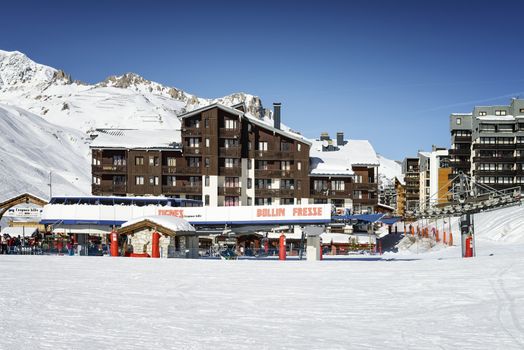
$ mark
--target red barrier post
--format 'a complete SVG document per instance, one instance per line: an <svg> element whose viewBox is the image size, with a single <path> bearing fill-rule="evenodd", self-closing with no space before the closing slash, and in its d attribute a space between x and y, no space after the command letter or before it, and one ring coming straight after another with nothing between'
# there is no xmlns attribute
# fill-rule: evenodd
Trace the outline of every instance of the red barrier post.
<svg viewBox="0 0 524 350"><path fill-rule="evenodd" d="M451 232L449 234L449 246L452 246L453 244L453 236Z"/></svg>
<svg viewBox="0 0 524 350"><path fill-rule="evenodd" d="M444 231L443 236L443 244L447 244L447 236L446 231Z"/></svg>
<svg viewBox="0 0 524 350"><path fill-rule="evenodd" d="M466 238L465 243L465 253L464 257L467 258L472 257L473 255L472 241L472 237L470 236Z"/></svg>
<svg viewBox="0 0 524 350"><path fill-rule="evenodd" d="M286 244L285 235L283 234L282 233L279 239L279 260L286 260Z"/></svg>
<svg viewBox="0 0 524 350"><path fill-rule="evenodd" d="M160 258L160 253L159 244L160 234L156 231L155 230L152 234L152 252L151 257L154 258Z"/></svg>
<svg viewBox="0 0 524 350"><path fill-rule="evenodd" d="M116 231L114 230L113 230L110 235L110 252L111 256L118 256L119 249L118 244L118 235Z"/></svg>

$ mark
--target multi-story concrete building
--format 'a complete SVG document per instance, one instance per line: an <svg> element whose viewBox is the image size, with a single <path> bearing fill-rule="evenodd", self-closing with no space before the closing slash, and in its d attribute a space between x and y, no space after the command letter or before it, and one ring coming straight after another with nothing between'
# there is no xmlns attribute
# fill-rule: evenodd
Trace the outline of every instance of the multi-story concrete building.
<svg viewBox="0 0 524 350"><path fill-rule="evenodd" d="M452 158L451 163L454 171L451 176L461 169L467 170L469 164L469 172L476 183L486 185L492 188L501 189L524 185L524 173L523 169L524 157L524 99L513 99L510 105L482 106L476 106L471 114L452 114L450 118L450 128L452 136ZM471 145L468 151L468 134L471 134ZM459 142L458 137L463 138L463 143ZM468 152L470 152L469 163L467 162ZM461 158L457 158L459 154L460 149Z"/></svg>
<svg viewBox="0 0 524 350"><path fill-rule="evenodd" d="M447 148L440 148L433 146L431 152L419 152L419 173L420 171L419 184L420 188L419 193L419 206L422 208L448 202L449 176L451 169L449 166L449 156Z"/></svg>
<svg viewBox="0 0 524 350"><path fill-rule="evenodd" d="M369 142L360 140L344 140L343 132L338 134L336 143L326 135L319 140L311 141L281 125L280 120L280 104L274 104L274 118L270 120L255 117L243 111L243 104L227 107L218 103L180 115L181 130L101 130L91 146L93 164L92 169L93 179L92 192L96 195L159 195L200 200L207 206L331 204L336 207L348 208L355 212L373 212L377 203L377 177L378 157Z"/></svg>

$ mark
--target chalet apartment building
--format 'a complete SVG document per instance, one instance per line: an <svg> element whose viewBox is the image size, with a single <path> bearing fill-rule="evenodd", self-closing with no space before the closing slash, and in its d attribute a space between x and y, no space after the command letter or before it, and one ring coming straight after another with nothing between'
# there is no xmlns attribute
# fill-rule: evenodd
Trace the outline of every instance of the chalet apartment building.
<svg viewBox="0 0 524 350"><path fill-rule="evenodd" d="M449 177L453 178L460 172L470 175L476 183L483 184L498 190L518 186L524 186L524 99L513 99L510 105L486 106L476 106L471 113L451 114L450 121L451 142L452 146L450 150L452 172Z"/></svg>
<svg viewBox="0 0 524 350"><path fill-rule="evenodd" d="M372 211L377 203L376 194L376 174L378 163L375 152L367 141L339 141L346 144L323 148L328 139L311 141L281 126L280 104L274 104L274 116L272 120L258 118L244 112L244 104L228 107L218 104L214 104L180 115L181 130L101 130L92 144L92 172L93 178L92 193L96 195L159 195L202 200L205 206L274 205L326 203L352 208L356 211ZM315 161L310 168L310 153L314 153L323 164L329 164L330 155L337 155L336 166L340 163L340 157L348 156L346 150L355 142L368 143L364 148L371 160L360 164L342 160L345 174L310 171L317 168Z"/></svg>
<svg viewBox="0 0 524 350"><path fill-rule="evenodd" d="M441 204L447 203L450 199L448 195L449 187L449 174L451 173L451 169L449 166L449 156L447 148L440 148L433 146L431 152L419 152L419 204L420 208L424 208Z"/></svg>

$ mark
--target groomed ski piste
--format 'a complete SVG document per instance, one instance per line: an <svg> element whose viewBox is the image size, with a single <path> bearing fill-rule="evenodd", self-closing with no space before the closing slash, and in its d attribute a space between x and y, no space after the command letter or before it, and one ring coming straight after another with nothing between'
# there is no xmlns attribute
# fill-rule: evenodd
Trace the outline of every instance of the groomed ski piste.
<svg viewBox="0 0 524 350"><path fill-rule="evenodd" d="M399 243L399 253L385 253L381 260L355 261L326 260L315 262L300 261L145 259L51 256L0 256L0 349L281 349L523 349L524 342L524 205L478 214L475 219L477 257L468 259L461 258L457 221L453 220L454 246L419 242L417 248L406 239Z"/></svg>

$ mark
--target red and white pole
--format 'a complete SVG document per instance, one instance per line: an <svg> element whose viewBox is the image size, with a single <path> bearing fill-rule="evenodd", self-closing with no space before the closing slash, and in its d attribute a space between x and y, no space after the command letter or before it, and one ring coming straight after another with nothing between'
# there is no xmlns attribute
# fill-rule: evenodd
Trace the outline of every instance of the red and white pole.
<svg viewBox="0 0 524 350"><path fill-rule="evenodd" d="M284 234L281 234L280 238L279 239L279 260L286 260L286 238Z"/></svg>
<svg viewBox="0 0 524 350"><path fill-rule="evenodd" d="M118 236L117 232L113 229L110 234L110 252L111 256L118 256L119 251L118 242Z"/></svg>
<svg viewBox="0 0 524 350"><path fill-rule="evenodd" d="M152 234L152 258L160 258L160 253L159 244L160 234L156 231L155 230Z"/></svg>

